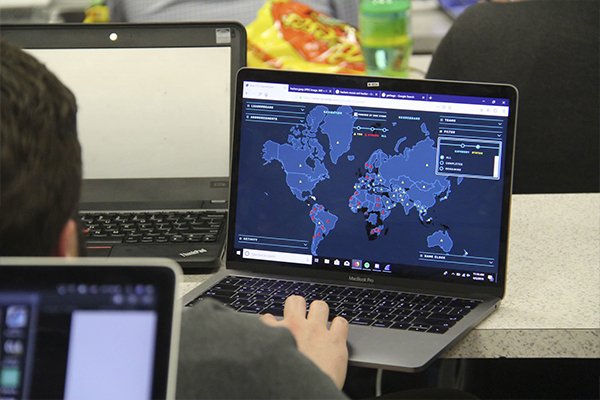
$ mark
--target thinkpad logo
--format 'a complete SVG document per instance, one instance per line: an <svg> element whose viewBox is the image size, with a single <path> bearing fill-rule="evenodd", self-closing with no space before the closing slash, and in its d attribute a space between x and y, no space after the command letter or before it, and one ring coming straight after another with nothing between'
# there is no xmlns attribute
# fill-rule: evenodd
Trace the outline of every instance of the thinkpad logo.
<svg viewBox="0 0 600 400"><path fill-rule="evenodd" d="M191 252L180 253L179 255L184 258L187 257L189 257L195 255L206 253L207 251L206 249L202 248L202 249L190 251Z"/></svg>

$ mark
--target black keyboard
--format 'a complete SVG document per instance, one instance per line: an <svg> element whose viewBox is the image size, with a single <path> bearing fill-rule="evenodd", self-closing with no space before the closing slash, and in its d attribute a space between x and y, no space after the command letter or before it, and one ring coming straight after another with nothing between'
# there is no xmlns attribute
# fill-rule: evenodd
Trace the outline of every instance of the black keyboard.
<svg viewBox="0 0 600 400"><path fill-rule="evenodd" d="M481 301L449 297L424 295L375 289L330 285L284 280L230 276L220 281L203 294L186 305L190 307L207 298L214 298L239 312L259 314L271 313L276 316L282 316L284 301L289 296L295 294L305 296L308 306L312 300L325 300L330 308L329 321L339 315L348 320L350 324L442 334L476 307Z"/></svg>
<svg viewBox="0 0 600 400"><path fill-rule="evenodd" d="M173 211L169 212L81 212L80 217L83 225L84 235L88 243L98 242L109 243L126 243L133 244L137 243L200 242L216 242L219 235L225 225L227 212L221 211Z"/></svg>

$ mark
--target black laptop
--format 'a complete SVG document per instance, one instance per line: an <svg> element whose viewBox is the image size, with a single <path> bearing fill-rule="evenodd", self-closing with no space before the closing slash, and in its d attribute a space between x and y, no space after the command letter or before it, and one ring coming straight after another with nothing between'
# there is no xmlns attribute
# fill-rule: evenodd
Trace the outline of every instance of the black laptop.
<svg viewBox="0 0 600 400"><path fill-rule="evenodd" d="M160 256L176 259L186 271L218 268L225 240L233 86L237 70L245 64L246 40L244 27L236 23L187 23L183 24L124 24L102 25L77 24L59 25L2 25L0 36L23 47L47 65L77 96L79 137L82 145L84 182L80 210L87 238L89 256Z"/></svg>
<svg viewBox="0 0 600 400"><path fill-rule="evenodd" d="M517 89L508 85L397 79L244 69L238 73L226 268L183 298L188 308L211 296L240 312L282 315L283 303L290 294L302 294L309 301L322 298L330 305L330 318L340 314L350 322L350 362L355 365L410 371L421 370L497 308L505 290L510 203L517 106Z"/></svg>
<svg viewBox="0 0 600 400"><path fill-rule="evenodd" d="M0 399L137 399L141 400L174 398L179 337L180 303L177 290L181 271L176 263L167 259L130 259L0 258L0 336L1 340L0 363Z"/></svg>

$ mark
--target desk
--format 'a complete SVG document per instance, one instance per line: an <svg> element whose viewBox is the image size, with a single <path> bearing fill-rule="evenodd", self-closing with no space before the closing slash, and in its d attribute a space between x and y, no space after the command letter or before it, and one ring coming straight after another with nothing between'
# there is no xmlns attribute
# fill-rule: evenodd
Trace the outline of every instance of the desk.
<svg viewBox="0 0 600 400"><path fill-rule="evenodd" d="M600 358L600 193L587 194L515 195L513 199L509 247L508 281L506 294L500 308L456 345L443 355L447 358ZM181 290L184 295L211 275L185 275Z"/></svg>
<svg viewBox="0 0 600 400"><path fill-rule="evenodd" d="M600 193L589 194L513 195L509 247L507 291L499 309L473 331L460 343L446 353L445 357L478 358L484 357L533 358L600 358Z"/></svg>
<svg viewBox="0 0 600 400"><path fill-rule="evenodd" d="M410 64L409 78L414 79L424 79L427 72L432 59L432 54L411 54L409 65Z"/></svg>

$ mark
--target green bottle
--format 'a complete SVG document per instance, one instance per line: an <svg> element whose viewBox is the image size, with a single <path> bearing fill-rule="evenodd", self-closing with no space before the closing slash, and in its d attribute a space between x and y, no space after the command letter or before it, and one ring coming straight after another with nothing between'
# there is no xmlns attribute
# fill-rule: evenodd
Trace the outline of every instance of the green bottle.
<svg viewBox="0 0 600 400"><path fill-rule="evenodd" d="M360 0L359 23L360 40L368 74L375 75L402 77L408 76L409 66L409 59L412 52L412 42L410 24L410 14L411 0Z"/></svg>

